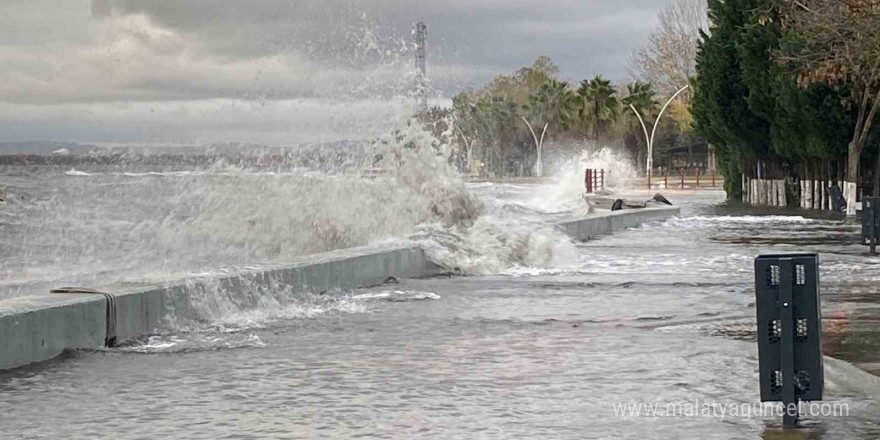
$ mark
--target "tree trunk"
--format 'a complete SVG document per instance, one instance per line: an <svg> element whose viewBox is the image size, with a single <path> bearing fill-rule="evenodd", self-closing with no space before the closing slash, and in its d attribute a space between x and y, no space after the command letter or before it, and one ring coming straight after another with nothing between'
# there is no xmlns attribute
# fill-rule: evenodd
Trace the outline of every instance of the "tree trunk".
<svg viewBox="0 0 880 440"><path fill-rule="evenodd" d="M879 153L875 164L874 173L872 181L873 190L872 195L874 197L878 197L880 194L880 155Z"/></svg>
<svg viewBox="0 0 880 440"><path fill-rule="evenodd" d="M855 139L851 141L848 147L847 176L846 181L851 182L858 183L858 173L861 151L861 145Z"/></svg>

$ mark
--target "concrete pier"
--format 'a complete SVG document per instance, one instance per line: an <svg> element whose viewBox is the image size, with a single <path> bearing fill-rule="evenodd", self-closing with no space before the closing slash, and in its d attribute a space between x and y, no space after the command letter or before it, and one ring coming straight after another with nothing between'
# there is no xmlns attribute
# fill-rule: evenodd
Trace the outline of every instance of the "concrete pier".
<svg viewBox="0 0 880 440"><path fill-rule="evenodd" d="M589 217L564 220L556 224L556 228L566 233L574 239L582 241L589 240L604 235L609 235L616 231L640 226L646 222L663 220L680 215L680 208L672 206L639 209L612 211L591 214Z"/></svg>

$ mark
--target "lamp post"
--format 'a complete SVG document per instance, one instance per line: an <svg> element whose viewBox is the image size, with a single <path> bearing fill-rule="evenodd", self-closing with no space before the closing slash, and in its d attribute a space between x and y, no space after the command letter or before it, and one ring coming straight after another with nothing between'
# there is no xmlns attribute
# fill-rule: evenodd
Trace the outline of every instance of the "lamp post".
<svg viewBox="0 0 880 440"><path fill-rule="evenodd" d="M660 119L669 105L676 97L689 88L689 85L685 85L669 98L662 108L657 118L654 122L651 134L649 136L645 122L634 106L630 103L630 107L638 119L643 129L646 140L648 151L647 155L646 172L649 180L653 166L653 142Z"/></svg>
<svg viewBox="0 0 880 440"><path fill-rule="evenodd" d="M466 154L467 166L468 174L470 174L471 160L472 149L473 141L469 141L463 132L458 126L453 126L458 132L462 139L465 145L466 150Z"/></svg>
<svg viewBox="0 0 880 440"><path fill-rule="evenodd" d="M550 123L545 123L540 139L537 136L535 131L532 126L526 118L522 116L522 120L525 122L533 136L535 144L536 144L537 156L536 173L538 177L543 177L542 156L542 150L544 138L548 127Z"/></svg>

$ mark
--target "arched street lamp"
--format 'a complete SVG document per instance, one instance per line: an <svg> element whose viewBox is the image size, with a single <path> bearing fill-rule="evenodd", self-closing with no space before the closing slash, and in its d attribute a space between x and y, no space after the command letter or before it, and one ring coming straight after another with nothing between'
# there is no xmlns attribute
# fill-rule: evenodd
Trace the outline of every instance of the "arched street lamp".
<svg viewBox="0 0 880 440"><path fill-rule="evenodd" d="M526 118L522 116L522 119L528 127L530 131L533 136L536 147L537 157L536 169L536 173L538 177L543 177L543 166L542 162L543 144L549 123L545 123L540 139L538 138L536 133L532 126Z"/></svg>
<svg viewBox="0 0 880 440"><path fill-rule="evenodd" d="M647 157L646 172L649 180L653 166L653 142L660 119L669 105L676 97L690 87L686 85L680 89L670 98L667 101L662 108L657 118L654 122L653 128L649 137L645 122L634 106L630 103L630 107L638 119L643 129L646 140L648 151Z"/></svg>
<svg viewBox="0 0 880 440"><path fill-rule="evenodd" d="M458 132L462 139L465 145L467 166L468 174L470 174L471 160L472 152L473 140L469 141L461 129L456 125L453 126Z"/></svg>

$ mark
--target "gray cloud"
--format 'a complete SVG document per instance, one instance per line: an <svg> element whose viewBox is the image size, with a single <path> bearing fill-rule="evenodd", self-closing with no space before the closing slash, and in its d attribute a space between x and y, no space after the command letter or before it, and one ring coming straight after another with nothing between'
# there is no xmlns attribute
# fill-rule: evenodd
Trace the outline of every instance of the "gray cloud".
<svg viewBox="0 0 880 440"><path fill-rule="evenodd" d="M664 0L549 0L542 2L511 0L5 0L0 7L0 64L0 96L6 121L0 121L0 129L10 127L17 108L27 113L27 123L0 135L7 138L44 138L35 127L51 125L53 138L62 138L68 133L79 141L100 142L124 137L105 123L145 134L120 118L119 106L134 109L127 114L145 126L161 120L156 111L180 123L164 129L178 131L181 138L192 139L203 126L197 111L217 112L213 121L220 121L229 101L263 106L277 101L279 109L299 108L291 103L346 102L401 101L412 85L410 27L413 21L425 21L429 27L429 71L436 98L447 98L461 89L482 84L494 75L510 72L545 54L561 65L563 77L574 81L600 73L618 81L627 79L626 57L646 40ZM253 137L259 137L260 119L243 116L244 104L228 114L249 121ZM327 130L346 124L307 122L301 130ZM59 118L78 122L81 111L91 114L91 123L75 127ZM230 141L250 141L244 128L229 132ZM275 133L284 116L270 116L265 129ZM304 115L295 111L290 124L297 125ZM185 102L188 112L180 113L173 106ZM332 119L335 111L312 111ZM352 137L352 129L346 127L339 130ZM173 132L160 138L174 138Z"/></svg>
<svg viewBox="0 0 880 440"><path fill-rule="evenodd" d="M112 6L109 0L92 0L91 11L93 16L97 18L101 18L110 16L112 12Z"/></svg>

